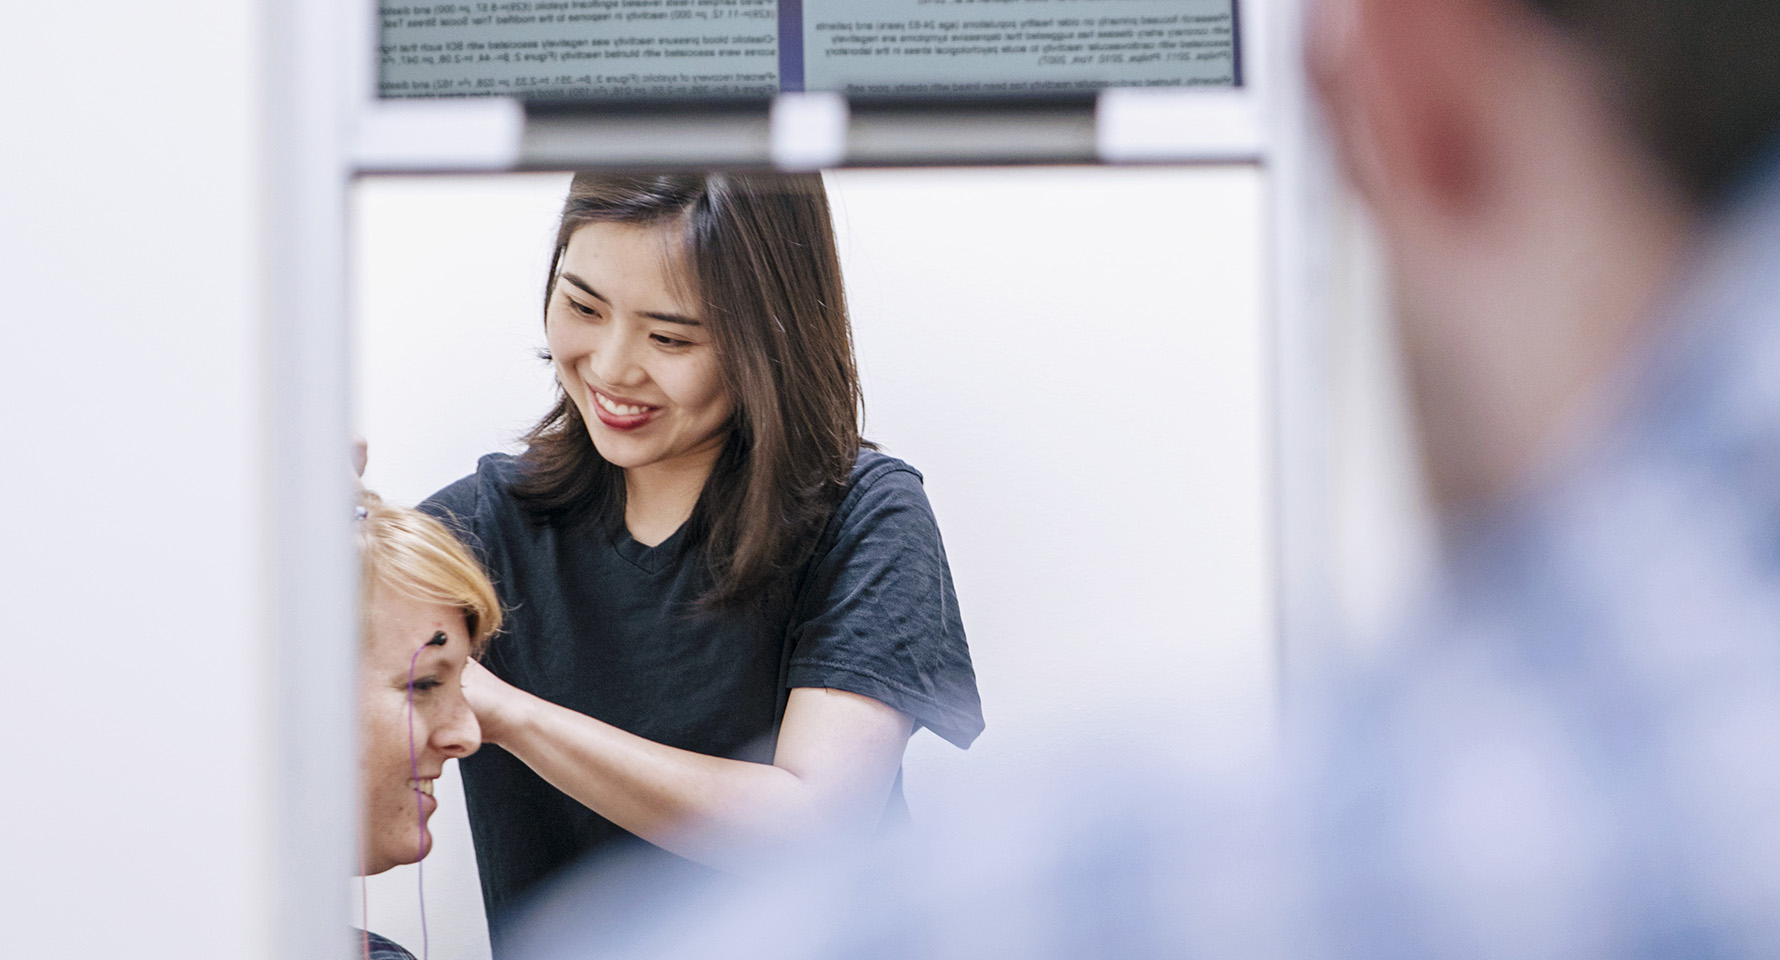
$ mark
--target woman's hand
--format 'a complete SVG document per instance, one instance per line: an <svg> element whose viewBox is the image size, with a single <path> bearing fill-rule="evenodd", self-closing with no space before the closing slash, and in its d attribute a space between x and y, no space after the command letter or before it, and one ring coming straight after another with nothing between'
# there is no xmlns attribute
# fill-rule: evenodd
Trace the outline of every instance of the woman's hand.
<svg viewBox="0 0 1780 960"><path fill-rule="evenodd" d="M475 660L469 660L462 673L463 694L474 712L479 723L483 742L502 745L521 721L526 711L537 701L536 697L505 682Z"/></svg>

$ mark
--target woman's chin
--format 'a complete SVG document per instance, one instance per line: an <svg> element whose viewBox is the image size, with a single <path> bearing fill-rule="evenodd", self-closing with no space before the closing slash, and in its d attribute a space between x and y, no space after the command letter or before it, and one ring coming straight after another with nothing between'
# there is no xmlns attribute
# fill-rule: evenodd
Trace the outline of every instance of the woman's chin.
<svg viewBox="0 0 1780 960"><path fill-rule="evenodd" d="M386 858L378 859L366 858L357 872L359 876L369 877L379 875L399 865L400 861L393 861Z"/></svg>
<svg viewBox="0 0 1780 960"><path fill-rule="evenodd" d="M589 427L589 433L595 449L603 460L622 469L627 469L647 464L649 458L646 451L640 449L640 445L626 437L614 436L612 431L608 431L597 425Z"/></svg>
<svg viewBox="0 0 1780 960"><path fill-rule="evenodd" d="M410 838L399 842L392 842L385 844L386 848L379 853L365 857L361 875L372 876L386 872L396 867L413 864L422 860L430 853L433 842L430 831L423 831L418 842Z"/></svg>
<svg viewBox="0 0 1780 960"><path fill-rule="evenodd" d="M406 865L421 861L430 853L433 842L430 830L422 828L418 843L410 843L401 862Z"/></svg>

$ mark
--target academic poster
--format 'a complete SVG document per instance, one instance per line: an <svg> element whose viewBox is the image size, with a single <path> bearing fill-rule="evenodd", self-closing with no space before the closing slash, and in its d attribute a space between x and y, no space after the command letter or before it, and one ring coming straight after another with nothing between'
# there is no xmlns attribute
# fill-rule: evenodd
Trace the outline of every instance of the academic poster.
<svg viewBox="0 0 1780 960"><path fill-rule="evenodd" d="M436 3L387 0L380 5L379 82L383 97L500 96L587 98L765 98L781 91L836 91L851 96L1004 96L1094 90L1111 86L1230 86L1241 82L1235 0L505 0Z"/></svg>

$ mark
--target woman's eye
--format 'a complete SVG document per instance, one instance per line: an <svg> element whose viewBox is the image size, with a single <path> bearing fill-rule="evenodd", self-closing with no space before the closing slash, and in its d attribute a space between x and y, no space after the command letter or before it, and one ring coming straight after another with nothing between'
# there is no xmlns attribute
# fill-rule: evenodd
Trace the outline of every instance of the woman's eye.
<svg viewBox="0 0 1780 960"><path fill-rule="evenodd" d="M415 679L409 689L410 691L417 694L422 694L427 693L443 685L441 680L431 677L424 677Z"/></svg>
<svg viewBox="0 0 1780 960"><path fill-rule="evenodd" d="M586 317L594 317L598 315L597 311L593 308L582 303L570 297L564 297L572 311L581 316Z"/></svg>
<svg viewBox="0 0 1780 960"><path fill-rule="evenodd" d="M670 347L682 347L691 345L691 342L661 334L655 334L651 337L659 344Z"/></svg>

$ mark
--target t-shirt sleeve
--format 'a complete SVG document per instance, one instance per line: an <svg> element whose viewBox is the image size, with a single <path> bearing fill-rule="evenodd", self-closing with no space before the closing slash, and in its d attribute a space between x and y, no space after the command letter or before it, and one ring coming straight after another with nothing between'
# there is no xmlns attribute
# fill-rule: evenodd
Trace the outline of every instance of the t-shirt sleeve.
<svg viewBox="0 0 1780 960"><path fill-rule="evenodd" d="M798 602L787 678L790 687L828 687L868 696L892 706L960 748L968 746L983 729L980 702L953 585L938 528L917 474L906 468L875 471L856 485L838 510L815 555Z"/></svg>
<svg viewBox="0 0 1780 960"><path fill-rule="evenodd" d="M421 503L418 509L440 520L460 541L470 548L480 562L486 567L489 561L482 532L484 518L481 491L483 483L483 470L480 466L478 472L462 478L438 491Z"/></svg>

